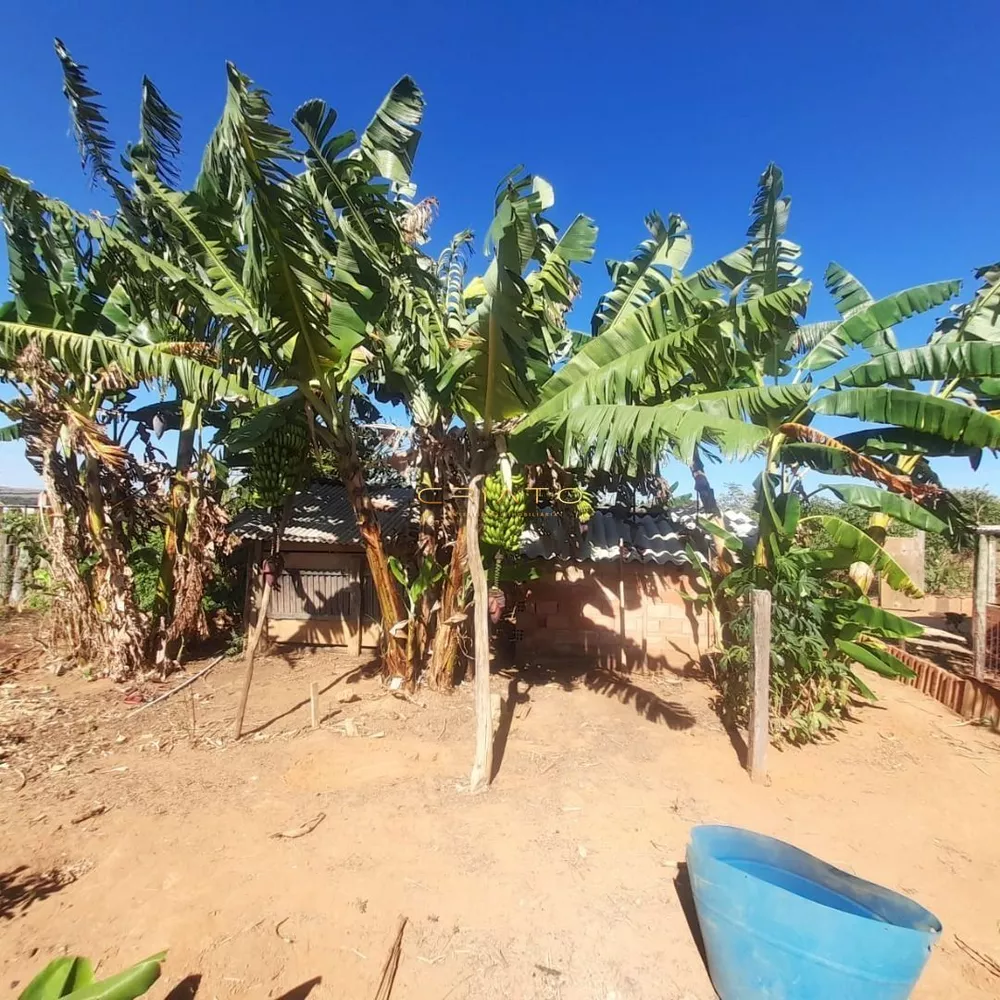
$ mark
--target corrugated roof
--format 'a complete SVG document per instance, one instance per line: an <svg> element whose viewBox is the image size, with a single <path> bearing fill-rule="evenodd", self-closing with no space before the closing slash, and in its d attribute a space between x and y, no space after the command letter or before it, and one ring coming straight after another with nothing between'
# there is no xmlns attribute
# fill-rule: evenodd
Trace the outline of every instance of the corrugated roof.
<svg viewBox="0 0 1000 1000"><path fill-rule="evenodd" d="M611 511L599 510L594 512L578 544L569 537L559 517L547 517L540 528L538 520L526 529L522 537L521 553L528 558L557 559L600 562L618 560L620 555L627 562L684 565L690 563L684 547L690 539L689 532L668 516L647 514L632 519Z"/></svg>
<svg viewBox="0 0 1000 1000"><path fill-rule="evenodd" d="M560 518L542 513L531 519L522 536L521 551L526 558L601 562L618 560L620 550L625 561L662 565L688 565L686 546L690 541L697 552L706 548L710 536L698 525L694 511L676 511L671 513L639 513L633 518L612 510L596 510L578 542L568 535ZM284 537L285 541L324 544L361 545L354 513L343 485L331 483L314 483L296 495ZM405 537L415 529L416 507L412 488L372 488L371 493L383 534L388 539ZM264 510L247 510L236 517L229 530L247 540L271 538L272 516ZM757 528L745 515L728 511L723 513L727 528L739 537L747 540Z"/></svg>
<svg viewBox="0 0 1000 1000"><path fill-rule="evenodd" d="M721 510L723 523L727 530L746 544L751 545L755 544L758 528L756 523L747 515L739 510ZM677 521L687 529L699 532L705 531L699 525L699 519L705 516L693 505L672 512Z"/></svg>
<svg viewBox="0 0 1000 1000"><path fill-rule="evenodd" d="M0 507L37 507L43 492L43 488L34 489L23 487L12 487L0 486Z"/></svg>
<svg viewBox="0 0 1000 1000"><path fill-rule="evenodd" d="M620 556L628 563L688 565L690 561L685 547L689 542L698 554L706 547L710 536L697 525L695 516L641 513L633 517L607 510L596 510L578 543L568 535L559 517L537 517L522 535L521 552L527 558L601 562L618 560ZM739 537L746 538L748 527L754 527L747 517L726 512L724 518L727 528Z"/></svg>
<svg viewBox="0 0 1000 1000"><path fill-rule="evenodd" d="M285 541L326 544L361 544L355 516L344 486L332 483L313 483L295 496L287 526L283 536ZM413 525L413 490L407 487L397 488L374 488L370 491L383 534L388 539L401 537L409 533ZM232 532L245 539L270 539L273 525L271 513L261 510L248 510L237 516L229 527Z"/></svg>

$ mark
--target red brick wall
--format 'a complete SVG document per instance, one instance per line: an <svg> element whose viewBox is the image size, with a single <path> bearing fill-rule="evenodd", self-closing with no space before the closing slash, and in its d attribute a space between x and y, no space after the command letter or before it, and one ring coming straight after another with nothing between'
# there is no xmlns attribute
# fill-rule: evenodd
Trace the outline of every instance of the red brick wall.
<svg viewBox="0 0 1000 1000"><path fill-rule="evenodd" d="M916 687L963 717L989 722L995 730L1000 728L1000 690L993 681L979 682L972 677L953 673L924 660L915 668L916 678L904 679L902 683Z"/></svg>
<svg viewBox="0 0 1000 1000"><path fill-rule="evenodd" d="M677 568L629 564L569 564L543 567L543 578L525 586L523 604L516 612L517 658L520 663L564 657L611 666L622 665L630 668L671 666L679 669L697 660L711 648L710 619L706 613L699 613L680 595L693 592L688 575ZM624 587L624 607L620 605L619 573Z"/></svg>

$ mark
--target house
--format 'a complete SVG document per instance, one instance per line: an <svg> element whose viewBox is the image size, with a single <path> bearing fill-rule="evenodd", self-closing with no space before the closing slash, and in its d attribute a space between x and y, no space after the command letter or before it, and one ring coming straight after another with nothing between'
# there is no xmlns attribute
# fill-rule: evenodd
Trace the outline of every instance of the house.
<svg viewBox="0 0 1000 1000"><path fill-rule="evenodd" d="M0 486L0 510L16 510L26 512L37 513L41 507L46 506L44 491L41 487L35 489L28 487L12 487Z"/></svg>
<svg viewBox="0 0 1000 1000"><path fill-rule="evenodd" d="M522 554L539 572L538 579L522 586L515 596L514 636L516 660L523 663L569 657L624 667L687 664L704 654L712 640L710 614L686 598L696 594L689 542L698 550L706 550L706 537L690 517L677 519L662 513L627 514L610 510L597 510L579 540L568 536L559 518L537 514L522 537ZM347 647L354 651L378 646L378 610L352 508L342 485L316 482L295 496L283 540L284 565L271 601L267 634L273 641ZM411 488L374 489L373 498L387 549L404 559L412 555L418 506ZM257 601L261 560L268 553L273 523L269 512L248 510L234 520L231 529L247 547L248 569L247 613Z"/></svg>
<svg viewBox="0 0 1000 1000"><path fill-rule="evenodd" d="M338 483L316 482L299 492L294 498L282 542L283 568L272 593L268 618L267 637L277 642L345 646L355 652L377 647L379 638L378 608L353 510L344 487ZM412 551L414 523L413 491L408 488L372 489L372 497L387 549L404 557ZM242 541L247 553L247 589L245 621L259 599L262 559L269 553L274 521L269 511L258 510L242 512L229 527Z"/></svg>
<svg viewBox="0 0 1000 1000"><path fill-rule="evenodd" d="M611 510L596 510L579 541L569 537L556 517L543 527L526 530L521 551L541 571L538 579L524 585L523 596L516 606L516 661L522 665L570 659L578 664L631 668L682 667L700 659L713 643L711 614L691 600L697 593L691 558L702 559L707 539L692 519L660 513L629 514Z"/></svg>

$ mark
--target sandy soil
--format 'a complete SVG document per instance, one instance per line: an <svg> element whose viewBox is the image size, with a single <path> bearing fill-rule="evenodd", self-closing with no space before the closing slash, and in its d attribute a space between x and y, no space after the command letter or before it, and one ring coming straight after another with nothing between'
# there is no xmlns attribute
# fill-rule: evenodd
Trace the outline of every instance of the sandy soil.
<svg viewBox="0 0 1000 1000"><path fill-rule="evenodd" d="M372 999L400 914L409 918L392 1000L654 1000L714 997L685 910L683 857L692 824L731 822L786 839L849 871L911 894L939 916L946 929L914 997L983 998L1000 996L1000 980L967 955L957 941L1000 959L1000 737L959 720L917 691L872 680L882 700L828 745L771 753L771 785L751 786L732 743L710 708L710 689L699 680L672 676L521 680L498 777L488 795L470 798L465 789L474 735L471 689L442 698L420 691L411 702L386 693L360 662L329 652L286 652L260 661L247 715L250 735L234 746L229 731L241 680L241 665L226 661L187 691L137 715L111 684L49 674L27 629L6 621L0 632L0 989L15 993L48 958L67 951L92 956L106 974L162 948L170 949L164 976L149 997ZM322 725L309 729L309 682L322 684ZM318 827L296 839L274 838L322 814Z"/></svg>

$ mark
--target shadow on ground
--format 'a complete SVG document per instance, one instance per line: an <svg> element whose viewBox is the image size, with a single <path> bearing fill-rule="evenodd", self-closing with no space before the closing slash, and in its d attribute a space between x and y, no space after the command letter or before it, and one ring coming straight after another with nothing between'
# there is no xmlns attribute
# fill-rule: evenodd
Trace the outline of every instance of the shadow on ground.
<svg viewBox="0 0 1000 1000"><path fill-rule="evenodd" d="M663 698L640 682L643 678L602 667L555 662L551 663L534 663L521 667L506 668L502 674L526 682L528 691L534 686L555 683L569 691L580 684L590 690L632 706L638 714L650 722L664 724L675 730L685 730L694 726L696 719L689 709L681 703Z"/></svg>
<svg viewBox="0 0 1000 1000"><path fill-rule="evenodd" d="M747 741L742 732L732 723L723 722L723 727L725 730L732 746L737 755L741 768L745 769L748 765L748 748Z"/></svg>
<svg viewBox="0 0 1000 1000"><path fill-rule="evenodd" d="M509 681L507 696L494 734L492 762L490 781L494 780L498 775L503 759L514 715L517 705L528 702L529 698L527 692L519 692L517 678L513 678Z"/></svg>
<svg viewBox="0 0 1000 1000"><path fill-rule="evenodd" d="M0 873L0 919L9 920L24 912L33 904L43 900L71 883L73 879L56 870L44 872L32 872L23 864L7 872Z"/></svg>
<svg viewBox="0 0 1000 1000"><path fill-rule="evenodd" d="M694 942L707 972L708 968L707 957L693 896L687 863L682 861L677 863L677 873L673 881L675 890Z"/></svg>
<svg viewBox="0 0 1000 1000"><path fill-rule="evenodd" d="M163 1000L193 1000L196 996L200 987L202 977L199 973L187 976L171 989Z"/></svg>
<svg viewBox="0 0 1000 1000"><path fill-rule="evenodd" d="M181 981L166 995L165 1000L195 1000L201 985L201 974L193 974L186 977ZM322 977L317 976L308 980L275 998L273 1000L306 1000L314 988L322 982Z"/></svg>

